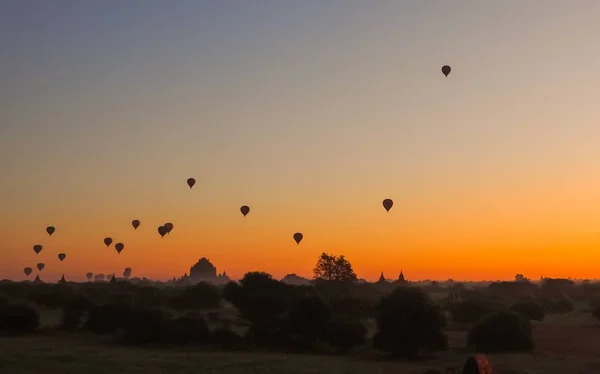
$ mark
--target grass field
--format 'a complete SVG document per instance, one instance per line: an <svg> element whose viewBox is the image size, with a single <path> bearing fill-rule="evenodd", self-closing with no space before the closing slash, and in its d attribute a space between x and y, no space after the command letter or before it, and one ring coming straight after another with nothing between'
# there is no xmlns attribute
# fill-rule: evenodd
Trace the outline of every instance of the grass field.
<svg viewBox="0 0 600 374"><path fill-rule="evenodd" d="M0 338L0 374L74 374L101 373L105 374L164 373L220 373L224 374L259 373L308 374L312 373L343 374L365 373L382 374L423 374L429 369L436 369L445 374L446 367L461 367L470 352L466 346L466 330L458 328L447 329L451 350L440 355L436 358L420 362L406 362L385 360L367 347L357 348L351 356L333 356L265 353L227 353L202 350L198 348L176 349L127 348L104 342L100 338L82 333L68 334L57 332L54 328L60 321L60 310L40 309L43 331L35 336L18 338ZM572 313L564 315L550 315L543 323L534 323L534 338L537 346L534 354L506 354L490 356L496 374L577 374L600 373L600 325L585 308L579 308ZM234 319L234 313L227 309L221 311L221 318ZM368 325L371 336L376 327L372 320Z"/></svg>
<svg viewBox="0 0 600 374"><path fill-rule="evenodd" d="M208 373L239 374L250 373L345 374L363 373L386 374L423 374L427 369L436 368L443 371L448 366L460 366L467 354L447 353L437 359L424 362L412 363L361 359L350 357L343 357L257 353L231 353L199 352L191 350L160 350L118 347L100 343L87 337L59 336L35 336L37 337L0 339L0 373L21 374L101 374ZM491 355L496 374L579 374L600 372L600 361L588 361L571 358L554 358L535 355L520 355Z"/></svg>

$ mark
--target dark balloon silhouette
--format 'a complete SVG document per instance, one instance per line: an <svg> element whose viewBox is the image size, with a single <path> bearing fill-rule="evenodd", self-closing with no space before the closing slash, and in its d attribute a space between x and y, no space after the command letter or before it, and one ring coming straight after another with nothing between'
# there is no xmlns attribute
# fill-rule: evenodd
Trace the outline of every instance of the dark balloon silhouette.
<svg viewBox="0 0 600 374"><path fill-rule="evenodd" d="M167 234L168 234L172 231L174 226L173 225L172 223L168 222L169 223L165 223L163 226L165 229Z"/></svg>
<svg viewBox="0 0 600 374"><path fill-rule="evenodd" d="M162 236L160 237L164 237L167 233L167 228L166 230L165 226L162 226L158 227L158 233Z"/></svg>
<svg viewBox="0 0 600 374"><path fill-rule="evenodd" d="M25 266L24 271L25 274L28 278L29 276L33 271L34 270L30 267L26 267Z"/></svg>
<svg viewBox="0 0 600 374"><path fill-rule="evenodd" d="M250 208L248 206L244 205L245 206L241 206L240 211L243 215L244 217L250 212Z"/></svg>
<svg viewBox="0 0 600 374"><path fill-rule="evenodd" d="M132 221L132 224L133 228L137 230L137 229L140 225L140 221L136 219Z"/></svg>
<svg viewBox="0 0 600 374"><path fill-rule="evenodd" d="M303 239L303 234L301 233L295 233L293 236L293 237L297 244L301 244L300 243Z"/></svg>
<svg viewBox="0 0 600 374"><path fill-rule="evenodd" d="M43 249L42 245L35 245L34 244L33 249L36 254L39 254L42 250Z"/></svg>
<svg viewBox="0 0 600 374"><path fill-rule="evenodd" d="M86 277L88 281L91 281L93 279L94 275L92 272L88 272L87 274L86 272Z"/></svg>
<svg viewBox="0 0 600 374"><path fill-rule="evenodd" d="M41 271L45 268L45 264L43 263L39 263L37 264L37 268L40 272Z"/></svg>
<svg viewBox="0 0 600 374"><path fill-rule="evenodd" d="M384 199L382 203L383 206L388 213L393 206L393 202L392 199Z"/></svg>
<svg viewBox="0 0 600 374"><path fill-rule="evenodd" d="M194 178L188 178L187 181L187 183L190 189L194 186L196 182Z"/></svg>
<svg viewBox="0 0 600 374"><path fill-rule="evenodd" d="M58 258L61 262L66 258L66 254L62 253L60 253L58 254Z"/></svg>
<svg viewBox="0 0 600 374"><path fill-rule="evenodd" d="M49 235L50 237L55 231L55 227L51 226L48 226L46 229L46 231Z"/></svg>
<svg viewBox="0 0 600 374"><path fill-rule="evenodd" d="M113 238L108 237L104 238L104 244L108 247L112 244L113 240L111 239Z"/></svg>
<svg viewBox="0 0 600 374"><path fill-rule="evenodd" d="M121 252L124 248L124 247L123 243L116 243L115 246L116 251L120 254Z"/></svg>
<svg viewBox="0 0 600 374"><path fill-rule="evenodd" d="M123 273L123 277L127 279L130 278L132 270L130 269L132 268L125 268L124 272Z"/></svg>
<svg viewBox="0 0 600 374"><path fill-rule="evenodd" d="M450 73L451 71L451 67L447 65L444 65L441 69L442 73L447 77Z"/></svg>

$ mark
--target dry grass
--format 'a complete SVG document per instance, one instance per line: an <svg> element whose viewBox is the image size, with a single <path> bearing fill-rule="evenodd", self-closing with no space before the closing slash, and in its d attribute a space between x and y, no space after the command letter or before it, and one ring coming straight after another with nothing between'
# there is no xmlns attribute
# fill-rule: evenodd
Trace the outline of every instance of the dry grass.
<svg viewBox="0 0 600 374"><path fill-rule="evenodd" d="M314 373L341 374L369 373L378 374L422 374L428 369L437 369L444 373L447 366L460 367L468 354L465 331L453 330L448 332L452 350L426 362L409 363L366 359L373 354L365 354L368 348L357 349L354 356L343 357L265 353L230 353L212 352L190 349L183 350L127 348L101 343L97 337L81 335L38 336L23 338L0 338L0 373L21 374L72 374L117 373L121 374L184 373L214 373L231 374L254 373L310 374ZM571 314L549 316L548 320L534 325L534 335L537 347L535 354L508 354L491 356L495 374L578 374L600 372L600 325L593 319L588 311L579 308ZM41 310L42 326L55 327L60 319L60 311ZM225 308L219 311L219 319L232 321L236 319L235 309ZM370 335L375 332L374 320L368 323Z"/></svg>
<svg viewBox="0 0 600 374"><path fill-rule="evenodd" d="M412 363L368 360L351 357L343 357L257 353L222 353L187 350L159 350L121 347L102 344L94 337L57 335L20 338L0 338L0 372L15 374L96 374L117 373L121 374L186 373L212 373L231 374L254 373L310 374L314 373L341 374L369 373L382 374L423 374L427 369L434 368L443 370L448 366L460 366L466 357L466 353L446 353L439 358L425 362ZM494 355L491 359L497 374L580 374L600 371L600 362L587 361L570 358L555 358L532 355Z"/></svg>

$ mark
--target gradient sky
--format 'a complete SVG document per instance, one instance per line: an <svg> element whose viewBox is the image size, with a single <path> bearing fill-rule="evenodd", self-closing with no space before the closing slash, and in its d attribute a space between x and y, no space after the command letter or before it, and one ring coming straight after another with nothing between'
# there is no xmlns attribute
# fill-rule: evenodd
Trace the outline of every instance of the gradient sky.
<svg viewBox="0 0 600 374"><path fill-rule="evenodd" d="M551 0L447 1L272 0L250 1L71 0L65 1L7 0L0 2L0 235L0 278L24 279L22 268L45 262L42 280L83 279L86 272L119 274L129 265L134 275L163 279L185 273L203 255L235 279L252 270L266 270L278 278L290 272L309 277L318 255L324 251L349 257L359 277L375 280L381 271L394 279L402 268L408 279L512 279L517 272L530 276L595 278L600 271L600 2ZM126 244L121 256L102 244L105 235ZM174 231L162 240L155 229L166 221L174 222ZM380 202L387 197L394 199L395 207L387 215ZM298 230L306 237L299 247L291 237ZM238 211L245 203L253 209L246 219ZM453 66L448 79L439 70L444 63ZM198 179L193 191L184 183L189 176ZM135 217L143 222L136 232L129 224ZM43 229L54 224L57 232L50 238ZM44 250L36 256L31 246L42 243ZM68 254L63 264L56 257L59 251Z"/></svg>

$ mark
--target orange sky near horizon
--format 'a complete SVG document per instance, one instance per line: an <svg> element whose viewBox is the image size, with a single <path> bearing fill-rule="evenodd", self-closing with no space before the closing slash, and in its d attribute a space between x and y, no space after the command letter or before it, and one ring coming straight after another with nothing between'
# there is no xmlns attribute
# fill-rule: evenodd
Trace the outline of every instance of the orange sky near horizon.
<svg viewBox="0 0 600 374"><path fill-rule="evenodd" d="M409 280L430 279L482 280L513 279L517 272L534 279L549 277L600 278L600 107L596 102L600 93L599 2L570 3L557 0L489 2L418 2L333 0L329 2L190 2L174 7L165 2L88 3L75 7L63 1L33 5L12 0L0 3L0 45L9 52L0 62L0 238L0 278L24 279L23 268L44 261L43 280L85 280L85 272L121 274L129 266L133 276L166 279L184 274L200 257L208 257L218 269L238 280L247 271L262 270L280 278L291 272L309 278L320 252L347 256L360 279L377 280L382 270L387 278L396 278L401 269ZM101 242L108 236L126 245L121 255ZM167 221L174 224L173 232L161 240L156 228ZM396 202L388 214L380 203L387 197ZM245 219L238 210L242 204L253 209ZM298 230L305 235L299 246L291 237ZM446 79L439 70L446 63L453 67ZM198 181L191 191L185 183L189 176ZM142 222L137 232L129 224L135 218ZM50 238L44 228L50 224L57 228ZM31 247L41 243L43 251L36 256ZM68 255L63 263L56 258L61 251Z"/></svg>

